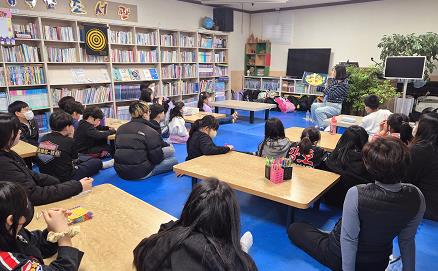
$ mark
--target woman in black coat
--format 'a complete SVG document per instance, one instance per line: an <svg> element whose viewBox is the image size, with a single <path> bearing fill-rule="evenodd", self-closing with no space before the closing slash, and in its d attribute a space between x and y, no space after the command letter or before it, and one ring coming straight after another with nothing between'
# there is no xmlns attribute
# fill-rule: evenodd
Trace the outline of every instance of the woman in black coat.
<svg viewBox="0 0 438 271"><path fill-rule="evenodd" d="M326 161L324 169L341 175L340 181L326 193L324 197L325 202L342 208L343 203L347 192L351 187L372 182L372 179L365 167L362 157L362 150L364 146L368 141L368 135L365 129L355 125L348 128L341 137L335 149Z"/></svg>
<svg viewBox="0 0 438 271"><path fill-rule="evenodd" d="M83 191L91 189L93 179L89 178L85 178L79 181L69 181L61 183L57 178L49 175L34 172L27 167L23 159L10 148L19 143L20 133L19 128L20 124L17 118L10 114L4 113L0 113L0 172L1 180L20 184L25 190L29 199L33 205L42 205L66 199L76 195Z"/></svg>

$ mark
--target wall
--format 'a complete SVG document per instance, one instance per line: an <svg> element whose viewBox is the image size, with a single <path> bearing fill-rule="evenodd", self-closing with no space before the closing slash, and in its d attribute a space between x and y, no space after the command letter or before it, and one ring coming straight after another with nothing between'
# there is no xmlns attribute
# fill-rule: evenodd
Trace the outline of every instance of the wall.
<svg viewBox="0 0 438 271"><path fill-rule="evenodd" d="M287 48L332 48L332 64L347 60L359 62L361 66L367 66L371 64L370 58L379 59L380 53L377 44L383 35L395 33L403 34L412 33L438 32L438 20L436 20L436 11L438 7L438 0L385 0L381 2L374 2L352 5L348 5L291 11L257 14L252 15L250 29L254 34L261 35L264 23L293 23L293 29L291 45L283 45L273 44L271 69L275 75L284 73L287 63Z"/></svg>

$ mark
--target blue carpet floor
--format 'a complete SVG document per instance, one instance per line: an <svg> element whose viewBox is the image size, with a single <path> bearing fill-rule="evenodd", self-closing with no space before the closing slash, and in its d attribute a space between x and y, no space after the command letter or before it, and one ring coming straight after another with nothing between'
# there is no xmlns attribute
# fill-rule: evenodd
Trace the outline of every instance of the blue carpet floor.
<svg viewBox="0 0 438 271"><path fill-rule="evenodd" d="M285 222L287 209L281 204L243 193L237 192L238 197L241 208L241 216L242 232L251 231L254 237L254 244L250 253L260 270L298 270L302 271L329 270L289 242L286 231ZM113 169L107 169L95 177L95 185L110 183L156 207L178 218L191 189L191 179L187 177L176 178L175 174L171 173L156 176L144 181L136 182L125 181L119 178ZM239 112L241 119L235 124L222 125L215 140L216 144L233 144L237 150L246 151L256 151L259 142L263 139L264 129L264 112L256 113L255 123L250 125L248 112ZM424 220L419 229L417 236L417 270L438 270L435 265L438 258L438 251L436 247L438 240L438 223L427 220ZM296 215L296 221L307 221L327 231L331 230L341 214L341 210L329 208L322 203L320 211L310 210L298 211ZM276 112L271 112L271 117L277 117L282 120L286 128L295 126L304 127L310 125L303 119L305 115L299 112L287 114L283 114ZM184 162L186 155L186 145L176 145L177 161ZM395 241L395 254L399 254L397 245Z"/></svg>

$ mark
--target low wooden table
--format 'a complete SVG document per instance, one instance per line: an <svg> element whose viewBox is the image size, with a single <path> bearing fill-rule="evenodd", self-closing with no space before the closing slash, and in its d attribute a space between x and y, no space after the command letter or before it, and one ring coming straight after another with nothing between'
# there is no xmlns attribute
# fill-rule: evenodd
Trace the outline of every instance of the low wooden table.
<svg viewBox="0 0 438 271"><path fill-rule="evenodd" d="M349 115L338 115L340 116L336 116L337 124L338 127L348 128L354 125L361 125L363 118L364 117ZM331 118L329 118L324 121L326 125L330 126ZM349 122L344 120L345 118L354 119L354 122Z"/></svg>
<svg viewBox="0 0 438 271"><path fill-rule="evenodd" d="M321 140L318 145L324 149L329 152L332 152L335 148L341 136L340 134L335 134L333 135L328 132L321 132ZM285 133L286 137L295 142L299 142L304 128L294 127L292 128L285 129Z"/></svg>
<svg viewBox="0 0 438 271"><path fill-rule="evenodd" d="M14 151L23 158L27 158L36 156L37 154L37 147L30 144L26 142L20 140L18 144L11 149Z"/></svg>
<svg viewBox="0 0 438 271"><path fill-rule="evenodd" d="M35 207L35 214L51 208L72 208L76 206L80 206L86 208L94 213L94 218L88 221L78 224L81 228L81 233L72 239L74 246L81 250L85 253L79 270L84 271L99 271L108 270L129 271L133 270L133 250L142 239L158 232L160 225L171 220L176 220L172 216L148 204L109 184L104 184L93 188L91 193L44 206ZM44 229L46 225L42 217L38 221L35 217L27 228L33 230L40 229Z"/></svg>
<svg viewBox="0 0 438 271"><path fill-rule="evenodd" d="M257 196L284 204L290 207L289 210L287 226L293 221L295 208L303 209L307 209L314 203L331 187L337 182L340 176L334 173L298 166L293 166L292 180L286 181L280 184L274 184L265 178L265 159L260 157L233 151L227 154L210 156L203 156L174 166L174 171L178 174L188 175L192 177L192 185L196 184L197 179L205 179L211 177L215 177L222 181L227 183L234 189Z"/></svg>
<svg viewBox="0 0 438 271"><path fill-rule="evenodd" d="M111 118L106 118L105 121L105 125L109 127L114 128L116 130L122 125L128 122L129 121L123 120L122 120ZM110 135L108 138L108 140L115 140L115 133L114 135Z"/></svg>
<svg viewBox="0 0 438 271"><path fill-rule="evenodd" d="M189 123L193 123L197 120L201 119L205 116L207 115L211 115L217 119L221 119L226 118L226 116L225 114L213 113L204 112L201 112L191 115L184 116L185 121Z"/></svg>
<svg viewBox="0 0 438 271"><path fill-rule="evenodd" d="M227 100L223 101L213 102L210 104L215 107L215 112L217 113L219 112L219 108L227 108L231 109L231 114L233 114L234 113L236 109L250 111L250 123L254 123L254 112L259 111L265 111L265 119L266 121L269 117L269 110L277 107L277 105L273 104L261 103L244 101L232 100Z"/></svg>

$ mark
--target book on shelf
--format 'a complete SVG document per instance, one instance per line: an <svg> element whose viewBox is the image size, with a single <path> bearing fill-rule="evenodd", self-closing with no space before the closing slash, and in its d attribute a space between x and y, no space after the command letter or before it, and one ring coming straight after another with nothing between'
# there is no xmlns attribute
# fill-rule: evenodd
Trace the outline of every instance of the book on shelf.
<svg viewBox="0 0 438 271"><path fill-rule="evenodd" d="M132 33L133 32L127 31L129 32L121 31L115 31L109 30L109 35L110 43L117 44L133 44Z"/></svg>
<svg viewBox="0 0 438 271"><path fill-rule="evenodd" d="M73 28L69 26L53 26L45 25L44 28L44 32L45 38L46 40L63 41L74 41Z"/></svg>
<svg viewBox="0 0 438 271"><path fill-rule="evenodd" d="M38 32L37 27L35 23L17 24L13 23L12 27L13 27L14 36L17 38L22 39L37 39L38 37Z"/></svg>
<svg viewBox="0 0 438 271"><path fill-rule="evenodd" d="M128 121L131 120L131 114L129 112L129 106L118 106L117 109L117 119L122 120Z"/></svg>
<svg viewBox="0 0 438 271"><path fill-rule="evenodd" d="M199 77L207 77L214 76L214 65L210 64L199 64Z"/></svg>
<svg viewBox="0 0 438 271"><path fill-rule="evenodd" d="M39 131L39 133L45 133L49 132L49 124L50 112L44 112L46 113L39 114L35 114L34 118L37 124Z"/></svg>
<svg viewBox="0 0 438 271"><path fill-rule="evenodd" d="M177 52L175 49L174 51L162 50L161 53L161 59L162 63L173 63L178 62L177 56Z"/></svg>
<svg viewBox="0 0 438 271"><path fill-rule="evenodd" d="M184 98L183 100L185 107L193 107L197 108L198 98L196 97L193 97L189 98Z"/></svg>
<svg viewBox="0 0 438 271"><path fill-rule="evenodd" d="M274 79L263 79L263 84L262 89L268 91L276 91L280 90L281 86L280 84L280 80Z"/></svg>
<svg viewBox="0 0 438 271"><path fill-rule="evenodd" d="M158 80L159 78L157 70L155 68L152 68L148 69L144 69L143 72L145 80Z"/></svg>
<svg viewBox="0 0 438 271"><path fill-rule="evenodd" d="M75 100L80 102L85 105L90 104L106 103L107 102L113 101L112 94L112 90L110 86L98 86L96 87L74 88L59 88L53 89L52 94L52 98L55 104L57 104L59 100L63 97L67 96L71 96L75 98Z"/></svg>
<svg viewBox="0 0 438 271"><path fill-rule="evenodd" d="M113 75L114 81L129 81L154 80L158 80L159 78L156 68L120 68L114 67L113 70Z"/></svg>
<svg viewBox="0 0 438 271"><path fill-rule="evenodd" d="M197 77L197 65L195 64L184 64L180 67L182 67L182 78L193 78Z"/></svg>
<svg viewBox="0 0 438 271"><path fill-rule="evenodd" d="M152 31L154 32L142 33L138 33L136 34L137 40L137 45L149 45L153 46L158 44L157 37L157 31Z"/></svg>
<svg viewBox="0 0 438 271"><path fill-rule="evenodd" d="M131 84L127 85L115 85L115 99L116 101L133 100L137 100L140 98L141 92L141 85L139 84Z"/></svg>
<svg viewBox="0 0 438 271"><path fill-rule="evenodd" d="M5 87L6 85L4 70L4 67L0 67L0 87Z"/></svg>
<svg viewBox="0 0 438 271"><path fill-rule="evenodd" d="M226 59L226 52L224 51L218 51L220 52L215 52L214 57L214 61L217 63L223 63L227 62Z"/></svg>
<svg viewBox="0 0 438 271"><path fill-rule="evenodd" d="M180 61L183 62L196 62L196 52L194 51L181 51L180 54Z"/></svg>
<svg viewBox="0 0 438 271"><path fill-rule="evenodd" d="M111 49L111 56L112 62L135 63L134 56L134 52L131 50L127 50L113 49L115 48Z"/></svg>
<svg viewBox="0 0 438 271"><path fill-rule="evenodd" d="M181 77L181 66L172 64L173 65L166 65L161 68L162 78L167 79L177 79Z"/></svg>
<svg viewBox="0 0 438 271"><path fill-rule="evenodd" d="M213 52L198 52L198 59L200 63L205 63L214 62L214 57Z"/></svg>
<svg viewBox="0 0 438 271"><path fill-rule="evenodd" d="M9 62L40 62L40 52L38 47L30 46L26 44L22 44L18 45L9 47L3 47L2 45L2 52L4 61Z"/></svg>
<svg viewBox="0 0 438 271"><path fill-rule="evenodd" d="M130 81L132 80L129 72L129 69L120 69L121 81Z"/></svg>
<svg viewBox="0 0 438 271"><path fill-rule="evenodd" d="M137 60L141 63L157 63L158 61L158 53L156 49L152 50L138 50L137 53Z"/></svg>
<svg viewBox="0 0 438 271"><path fill-rule="evenodd" d="M183 47L195 47L195 37L193 36L184 35L182 34L180 38L180 46Z"/></svg>
<svg viewBox="0 0 438 271"><path fill-rule="evenodd" d="M7 93L5 92L0 92L0 112L7 112L8 110L8 104Z"/></svg>
<svg viewBox="0 0 438 271"><path fill-rule="evenodd" d="M76 53L76 48L63 48L51 47L47 47L47 51L48 61L51 62L67 63L70 62L77 62Z"/></svg>
<svg viewBox="0 0 438 271"><path fill-rule="evenodd" d="M244 83L244 88L249 89L261 89L261 81L262 80L258 79L245 78Z"/></svg>
<svg viewBox="0 0 438 271"><path fill-rule="evenodd" d="M216 36L214 40L214 48L227 48L227 39L223 37L218 37Z"/></svg>
<svg viewBox="0 0 438 271"><path fill-rule="evenodd" d="M32 85L45 84L46 81L43 66L32 66L16 65L7 66L7 78L9 86L14 85Z"/></svg>
<svg viewBox="0 0 438 271"><path fill-rule="evenodd" d="M177 46L177 33L169 33L167 34L161 34L160 37L160 42L161 46Z"/></svg>
<svg viewBox="0 0 438 271"><path fill-rule="evenodd" d="M199 47L204 48L213 48L213 38L211 37L209 37L201 35L201 36L199 40Z"/></svg>
<svg viewBox="0 0 438 271"><path fill-rule="evenodd" d="M47 108L49 107L49 103L48 94L47 88L38 88L34 89L13 90L9 90L9 94L10 100L11 103L17 101L22 101L26 102L29 106L30 108L35 109L40 109Z"/></svg>
<svg viewBox="0 0 438 271"><path fill-rule="evenodd" d="M199 91L202 92L214 92L215 88L215 80L201 80L199 84Z"/></svg>
<svg viewBox="0 0 438 271"><path fill-rule="evenodd" d="M162 96L165 97L172 96L176 96L180 94L180 82L176 81L174 82L163 82L162 87Z"/></svg>
<svg viewBox="0 0 438 271"><path fill-rule="evenodd" d="M102 63L106 62L106 56L102 56L92 55L87 54L86 49L82 47L80 47L79 50L79 56L80 62L89 62L98 63Z"/></svg>
<svg viewBox="0 0 438 271"><path fill-rule="evenodd" d="M108 107L98 107L101 109L104 114L105 118L114 118L115 114L114 115L114 110L112 106Z"/></svg>
<svg viewBox="0 0 438 271"><path fill-rule="evenodd" d="M217 76L228 76L228 66L215 66L215 70L214 75Z"/></svg>
<svg viewBox="0 0 438 271"><path fill-rule="evenodd" d="M181 94L185 95L188 94L194 94L198 93L199 90L198 87L199 86L197 82L188 81L185 81L181 82Z"/></svg>

